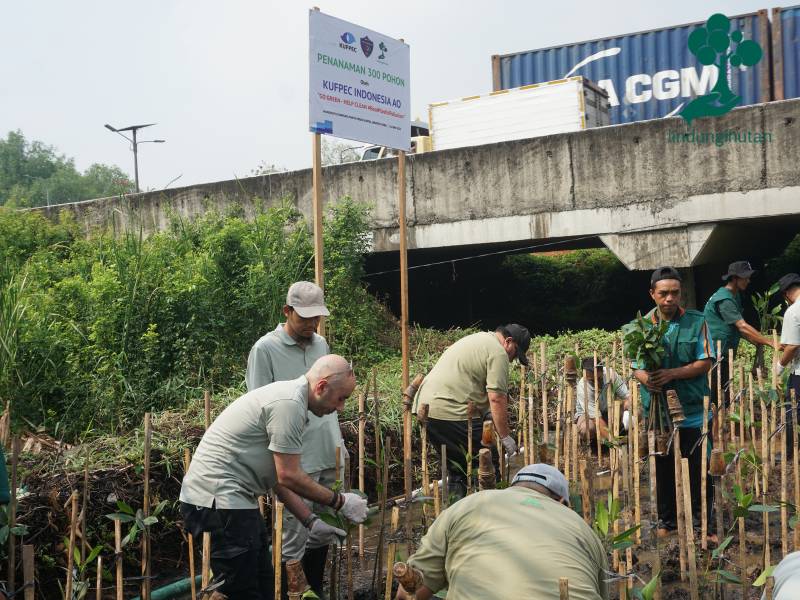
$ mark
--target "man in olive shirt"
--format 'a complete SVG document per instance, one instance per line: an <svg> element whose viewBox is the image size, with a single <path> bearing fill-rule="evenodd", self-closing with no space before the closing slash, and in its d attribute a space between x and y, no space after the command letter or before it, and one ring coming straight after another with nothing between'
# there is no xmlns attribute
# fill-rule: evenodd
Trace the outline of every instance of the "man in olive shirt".
<svg viewBox="0 0 800 600"><path fill-rule="evenodd" d="M321 288L312 282L302 281L293 284L289 289L283 311L286 321L259 339L251 349L248 359L246 382L249 391L276 381L292 380L306 373L316 360L330 352L326 339L316 333L321 317L329 315ZM302 468L314 481L331 488L342 475L335 472L335 453L337 447L341 447L341 464L344 464L345 451L336 412L318 418L310 412L303 436ZM310 585L321 596L328 545L307 544L308 530L290 513L284 513L282 558L283 564L292 559L301 560Z"/></svg>
<svg viewBox="0 0 800 600"><path fill-rule="evenodd" d="M466 491L467 409L470 401L478 414L472 416L473 466L477 465L477 450L480 446L482 419L490 414L506 453L512 456L517 449L508 425L507 410L508 373L510 361L516 358L524 365L528 364L526 355L530 342L530 335L527 329L517 324L498 327L494 332L480 332L466 336L447 348L424 380L415 398L415 410L425 403L429 406L428 431L429 439L435 448L446 445L448 463L456 463L456 468L450 469L450 480L452 492L461 497Z"/></svg>
<svg viewBox="0 0 800 600"><path fill-rule="evenodd" d="M727 272L722 278L724 284L709 299L704 309L704 316L708 325L712 339L721 342L722 353L712 372L711 394L716 403L717 378L718 374L724 394L728 385L729 375L728 355L731 349L736 354L740 338L743 337L755 345L772 345L772 341L746 322L742 315L743 308L742 295L749 285L751 277L755 272L748 261L738 261L730 264Z"/></svg>
<svg viewBox="0 0 800 600"><path fill-rule="evenodd" d="M471 495L452 505L435 520L423 538L417 551L407 562L422 573L423 587L416 592L416 600L428 600L437 591L448 587L447 596L457 599L470 598L485 600L527 599L556 600L560 599L559 578L569 579L569 596L571 600L607 600L607 556L599 538L577 513L569 508L567 479L551 465L534 464L520 469L508 489L482 491ZM395 599L406 600L410 597L401 586Z"/></svg>
<svg viewBox="0 0 800 600"><path fill-rule="evenodd" d="M302 498L333 508L353 522L363 522L367 514L366 501L357 494L335 492L312 480L300 467L304 429L309 411L319 417L340 410L356 385L350 364L341 356L327 355L317 360L307 374L294 380L277 382L248 392L230 404L205 432L182 483L180 497L184 528L198 539L207 531L211 537L211 561L216 580L224 582L218 591L232 600L265 600L273 598L274 582L268 549L269 543L264 521L259 512L257 498L273 488L279 498L310 532L310 536L327 545L346 533L326 524L303 502Z"/></svg>

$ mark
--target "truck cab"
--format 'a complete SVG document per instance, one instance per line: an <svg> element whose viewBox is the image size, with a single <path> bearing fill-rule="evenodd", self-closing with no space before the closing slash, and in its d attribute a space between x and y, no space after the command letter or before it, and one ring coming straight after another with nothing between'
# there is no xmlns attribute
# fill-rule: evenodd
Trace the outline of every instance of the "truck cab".
<svg viewBox="0 0 800 600"><path fill-rule="evenodd" d="M410 154L416 154L428 151L430 150L430 141L428 124L422 121L411 121L411 149ZM359 160L362 161L375 160L397 156L397 152L395 149L374 145L363 148Z"/></svg>

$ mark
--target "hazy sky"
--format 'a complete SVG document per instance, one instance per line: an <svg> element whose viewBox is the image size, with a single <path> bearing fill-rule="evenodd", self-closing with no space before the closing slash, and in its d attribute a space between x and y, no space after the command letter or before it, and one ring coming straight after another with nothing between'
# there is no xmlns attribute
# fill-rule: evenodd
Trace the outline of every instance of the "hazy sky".
<svg viewBox="0 0 800 600"><path fill-rule="evenodd" d="M294 1L196 0L5 1L0 12L0 135L19 128L30 139L42 140L75 159L80 170L95 162L114 163L133 174L133 158L126 141L102 127L158 122L141 137L167 139L166 143L140 146L141 188L162 188L173 178L183 175L172 187L245 176L262 161L294 170L311 166L311 135L308 131L308 10L312 5ZM699 2L695 0L590 2L586 1L434 1L405 0L401 2L319 0L321 11L394 37L402 37L411 47L412 116L426 117L428 103L491 91L490 55L512 52L703 20L713 13L740 14L777 4L754 0Z"/></svg>

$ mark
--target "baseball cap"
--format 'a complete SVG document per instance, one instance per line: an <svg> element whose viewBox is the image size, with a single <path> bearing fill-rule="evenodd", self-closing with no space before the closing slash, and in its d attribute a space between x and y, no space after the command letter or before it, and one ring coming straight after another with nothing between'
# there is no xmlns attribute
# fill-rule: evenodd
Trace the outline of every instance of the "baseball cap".
<svg viewBox="0 0 800 600"><path fill-rule="evenodd" d="M663 266L665 267L660 267L654 271L651 276L651 286L654 286L658 281L670 279L674 279L682 282L682 278L679 273L675 268L667 266Z"/></svg>
<svg viewBox="0 0 800 600"><path fill-rule="evenodd" d="M800 276L796 273L788 273L780 278L778 282L779 286L779 291L782 293L786 291L794 285L800 285Z"/></svg>
<svg viewBox="0 0 800 600"><path fill-rule="evenodd" d="M728 281L733 275L741 278L750 278L756 271L753 269L748 261L737 261L729 264L728 272L722 276L722 281Z"/></svg>
<svg viewBox="0 0 800 600"><path fill-rule="evenodd" d="M512 486L519 482L527 482L540 484L554 494L569 503L569 485L564 475L558 469L548 464L538 463L528 465L519 470L512 480Z"/></svg>
<svg viewBox="0 0 800 600"><path fill-rule="evenodd" d="M596 368L601 368L605 366L601 359L597 359L597 364L595 367L594 361L594 357L588 357L584 358L581 364L581 368L584 370L592 371Z"/></svg>
<svg viewBox="0 0 800 600"><path fill-rule="evenodd" d="M321 316L329 316L329 312L324 303L324 295L322 289L314 283L306 281L301 281L293 284L289 289L286 300L286 304L294 309L301 318L311 318Z"/></svg>
<svg viewBox="0 0 800 600"><path fill-rule="evenodd" d="M507 333L514 341L517 345L517 360L523 365L528 366L529 363L526 354L528 350L531 338L530 334L527 328L517 324L508 324L503 327Z"/></svg>

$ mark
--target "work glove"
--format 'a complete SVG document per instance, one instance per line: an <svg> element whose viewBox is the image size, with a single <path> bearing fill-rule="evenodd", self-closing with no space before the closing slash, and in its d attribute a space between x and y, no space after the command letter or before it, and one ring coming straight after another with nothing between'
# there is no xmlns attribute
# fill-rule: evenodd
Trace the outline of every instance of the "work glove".
<svg viewBox="0 0 800 600"><path fill-rule="evenodd" d="M623 413L622 419L624 428L626 431L629 430L630 423L631 417L630 412L631 411L627 410Z"/></svg>
<svg viewBox="0 0 800 600"><path fill-rule="evenodd" d="M509 457L517 453L517 446L515 440L511 435L501 438L501 442L506 453Z"/></svg>
<svg viewBox="0 0 800 600"><path fill-rule="evenodd" d="M776 377L780 377L785 369L785 365L784 367L779 361L776 361L774 365L774 370Z"/></svg>
<svg viewBox="0 0 800 600"><path fill-rule="evenodd" d="M356 493L351 493L343 493L344 502L339 512L350 521L356 523L361 523L366 520L368 513L367 500Z"/></svg>
<svg viewBox="0 0 800 600"><path fill-rule="evenodd" d="M345 531L335 527L326 523L320 518L316 518L313 522L309 530L308 542L308 546L313 548L326 546L332 543L337 544L341 544L341 539L347 536Z"/></svg>

